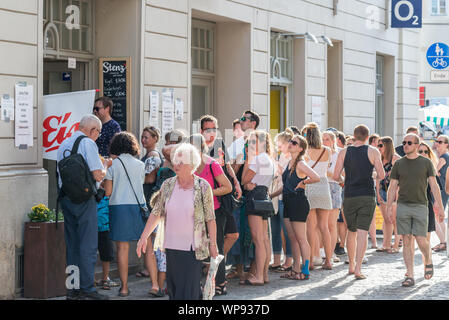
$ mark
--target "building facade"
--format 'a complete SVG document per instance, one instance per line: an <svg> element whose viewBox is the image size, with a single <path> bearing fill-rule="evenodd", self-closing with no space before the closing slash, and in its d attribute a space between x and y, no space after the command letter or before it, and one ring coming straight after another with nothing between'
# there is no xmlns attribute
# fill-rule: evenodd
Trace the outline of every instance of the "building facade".
<svg viewBox="0 0 449 320"><path fill-rule="evenodd" d="M428 63L427 54L429 47L436 43L442 43L449 46L449 35L447 31L449 31L449 0L425 0L423 3L423 26L421 35L420 70L420 106L426 106L440 103L445 105L449 105L449 69L447 66L443 69L436 69ZM440 66L435 63L435 57L429 60L434 63L436 67ZM449 55L449 52L443 52L443 55Z"/></svg>
<svg viewBox="0 0 449 320"><path fill-rule="evenodd" d="M0 226L0 298L13 298L20 288L21 256L23 249L23 228L27 213L34 204L48 202L50 180L46 170L54 171L54 164L42 161L42 133L43 95L99 88L99 59L106 57L128 57L131 62L131 95L127 129L138 136L150 117L150 92L172 88L175 96L185 102L182 120L175 119L174 127L194 131L198 130L196 121L201 114L210 113L218 117L220 129L231 128L232 121L249 107L261 115L261 128L281 130L290 125L301 126L312 120L319 122L322 128L334 127L350 134L354 126L364 122L372 131L398 138L409 125L417 125L420 30L389 28L390 10L386 0L296 0L20 0L2 0L0 7L0 93L13 95L15 82L24 81L34 86L34 146L20 151L14 144L14 125L0 120L0 198L5 205ZM76 69L67 70L68 58L76 58ZM71 71L71 81L61 82L61 74ZM68 28L74 21L77 28ZM163 117L160 109L159 125Z"/></svg>

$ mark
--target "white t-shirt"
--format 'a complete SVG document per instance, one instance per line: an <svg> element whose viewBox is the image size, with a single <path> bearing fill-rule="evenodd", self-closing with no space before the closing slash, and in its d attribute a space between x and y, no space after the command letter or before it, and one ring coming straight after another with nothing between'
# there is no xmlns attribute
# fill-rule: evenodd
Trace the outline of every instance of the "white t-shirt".
<svg viewBox="0 0 449 320"><path fill-rule="evenodd" d="M273 179L275 170L275 165L273 161L267 153L261 153L252 159L249 165L249 169L256 173L251 182L257 185L261 185L265 186L269 188Z"/></svg>
<svg viewBox="0 0 449 320"><path fill-rule="evenodd" d="M334 172L335 168L338 157L339 152L343 149L337 147L336 153L332 155L329 170L328 168L328 173L329 171L332 175ZM328 177L330 183L331 182L336 182L332 177Z"/></svg>
<svg viewBox="0 0 449 320"><path fill-rule="evenodd" d="M239 155L244 153L244 145L245 141L244 137L240 137L240 138L234 141L227 150L230 160L235 160Z"/></svg>

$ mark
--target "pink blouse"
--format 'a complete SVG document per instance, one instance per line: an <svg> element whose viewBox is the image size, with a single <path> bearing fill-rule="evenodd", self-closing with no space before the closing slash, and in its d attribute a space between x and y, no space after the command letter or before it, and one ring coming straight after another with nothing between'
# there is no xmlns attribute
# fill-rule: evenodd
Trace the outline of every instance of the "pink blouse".
<svg viewBox="0 0 449 320"><path fill-rule="evenodd" d="M166 211L165 238L164 249L170 249L188 251L194 249L194 189L185 190L181 188L177 181L172 194L172 195L165 205Z"/></svg>

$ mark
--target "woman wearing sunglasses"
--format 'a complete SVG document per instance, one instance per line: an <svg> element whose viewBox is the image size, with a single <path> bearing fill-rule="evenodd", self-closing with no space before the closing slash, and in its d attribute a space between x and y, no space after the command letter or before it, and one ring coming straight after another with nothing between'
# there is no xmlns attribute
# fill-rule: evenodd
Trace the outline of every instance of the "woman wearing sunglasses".
<svg viewBox="0 0 449 320"><path fill-rule="evenodd" d="M304 162L303 158L308 148L307 140L303 137L299 135L295 135L292 140L290 140L288 149L292 157L282 175L283 186L270 195L271 199L283 193L284 211L284 221L292 248L294 263L291 271L281 276L281 278L296 280L305 280L309 279L310 250L310 246L307 240L306 227L306 223L310 208L309 202L305 194L305 188L308 184L320 182L320 176ZM301 265L301 255L303 263Z"/></svg>
<svg viewBox="0 0 449 320"><path fill-rule="evenodd" d="M433 210L433 205L434 199L431 193L430 185L429 187L428 185L427 191L428 205L429 213L428 228L428 232L427 239L430 241L431 232L436 231L436 223L435 214ZM428 144L424 142L421 142L418 151L418 153L422 156L429 158L432 162L435 168L437 168L438 161L437 157ZM439 182L438 179L437 177L437 182Z"/></svg>
<svg viewBox="0 0 449 320"><path fill-rule="evenodd" d="M396 223L390 223L386 220L387 206L386 208L387 197L387 193L390 182L390 176L391 170L396 160L400 159L400 156L395 153L394 143L391 137L385 136L380 139L377 145L378 150L381 154L381 158L385 173L385 178L381 180L376 179L376 183L377 197L381 212L384 219L383 228L383 241L382 248L377 249L376 252L397 253L399 252L399 237L397 234ZM393 248L391 246L391 242L393 231L395 238ZM394 204L393 211L395 212L396 208L396 204Z"/></svg>
<svg viewBox="0 0 449 320"><path fill-rule="evenodd" d="M247 191L249 191L246 197L246 209L252 241L255 246L255 274L250 274L245 283L248 285L263 285L269 281L268 276L268 268L271 257L271 247L268 235L268 215L252 209L251 203L251 199L258 200L268 200L268 190L273 180L276 168L273 158L273 147L270 135L266 132L261 130L256 130L251 133L248 139L248 156L245 162L242 177L242 183Z"/></svg>
<svg viewBox="0 0 449 320"><path fill-rule="evenodd" d="M435 142L436 150L439 155L439 158L437 168L437 175L440 181L442 186L445 186L447 170L449 166L449 137L445 135L439 135ZM444 221L440 224L437 220L436 225L436 232L440 241L440 244L433 248L432 248L435 252L446 251L447 247L446 242L446 226ZM444 208L445 210L447 205L449 196L444 189L440 191L443 203Z"/></svg>

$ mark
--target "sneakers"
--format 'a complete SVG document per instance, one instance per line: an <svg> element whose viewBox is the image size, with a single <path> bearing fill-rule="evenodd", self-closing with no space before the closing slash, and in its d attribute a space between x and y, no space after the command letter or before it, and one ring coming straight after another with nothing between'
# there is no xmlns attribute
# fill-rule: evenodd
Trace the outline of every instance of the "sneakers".
<svg viewBox="0 0 449 320"><path fill-rule="evenodd" d="M80 290L69 290L67 291L66 300L79 300L80 292Z"/></svg>
<svg viewBox="0 0 449 320"><path fill-rule="evenodd" d="M341 247L339 243L338 242L334 251L335 254L338 255L344 255L346 253L344 247Z"/></svg>
<svg viewBox="0 0 449 320"><path fill-rule="evenodd" d="M335 263L340 262L340 258L336 256L335 252L333 255L333 262Z"/></svg>
<svg viewBox="0 0 449 320"><path fill-rule="evenodd" d="M109 300L109 297L105 295L101 294L96 291L92 291L94 292L81 292L79 295L79 299L77 300Z"/></svg>
<svg viewBox="0 0 449 320"><path fill-rule="evenodd" d="M107 280L100 280L97 285L99 287L104 290L110 290L111 287L116 287L120 286L120 282L114 281L108 278Z"/></svg>
<svg viewBox="0 0 449 320"><path fill-rule="evenodd" d="M317 257L314 257L313 260L313 266L321 266L322 264L322 259Z"/></svg>

